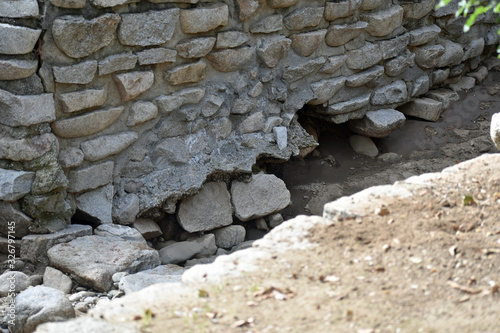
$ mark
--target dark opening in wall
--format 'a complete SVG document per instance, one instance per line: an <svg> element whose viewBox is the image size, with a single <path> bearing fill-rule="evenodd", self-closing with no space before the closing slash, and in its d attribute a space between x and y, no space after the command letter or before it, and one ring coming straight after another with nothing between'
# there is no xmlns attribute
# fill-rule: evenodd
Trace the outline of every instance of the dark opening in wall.
<svg viewBox="0 0 500 333"><path fill-rule="evenodd" d="M76 209L76 213L72 216L71 220L71 224L74 224L89 225L94 229L103 223L99 219L95 217L94 217L83 211L79 209Z"/></svg>

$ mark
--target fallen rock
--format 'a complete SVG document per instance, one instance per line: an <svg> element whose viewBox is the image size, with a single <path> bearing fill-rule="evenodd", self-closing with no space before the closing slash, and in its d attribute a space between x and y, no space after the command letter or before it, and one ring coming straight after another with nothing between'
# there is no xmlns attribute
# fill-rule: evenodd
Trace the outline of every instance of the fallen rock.
<svg viewBox="0 0 500 333"><path fill-rule="evenodd" d="M251 182L246 183L238 181L233 181L231 187L232 202L235 209L235 215L242 221L246 221L278 212L286 207L290 204L290 193L286 187L285 183L280 179L273 175L261 174L253 175Z"/></svg>
<svg viewBox="0 0 500 333"><path fill-rule="evenodd" d="M222 248L229 249L242 243L245 239L246 231L244 227L240 225L232 225L230 226L223 227L214 231L215 237L215 241L217 246Z"/></svg>
<svg viewBox="0 0 500 333"><path fill-rule="evenodd" d="M364 136L379 138L385 137L395 130L403 126L406 119L403 113L393 109L382 109L384 110L371 111L367 112L365 116L362 119L350 120L348 124L349 128L354 132Z"/></svg>
<svg viewBox="0 0 500 333"><path fill-rule="evenodd" d="M36 327L41 324L47 322L57 320L75 318L75 313L71 303L63 292L56 289L43 286L36 286L26 290L17 295L15 302L16 314L13 329L13 333L29 333L35 331Z"/></svg>
<svg viewBox="0 0 500 333"><path fill-rule="evenodd" d="M61 291L66 294L71 293L72 287L72 279L60 271L54 268L47 266L44 273L43 278L43 285L47 287L53 288Z"/></svg>
<svg viewBox="0 0 500 333"><path fill-rule="evenodd" d="M453 83L449 85L449 88L457 92L462 91L467 91L471 89L475 86L476 81L473 77L467 76L463 76L457 83Z"/></svg>
<svg viewBox="0 0 500 333"><path fill-rule="evenodd" d="M147 270L132 274L127 275L121 278L119 284L119 289L128 294L145 288L151 285L161 283L165 283L180 282L182 274L185 270L184 268L173 264L156 266L154 269Z"/></svg>
<svg viewBox="0 0 500 333"><path fill-rule="evenodd" d="M232 224L232 208L230 199L230 195L228 191L225 183L210 182L205 184L202 188L199 193L185 199L181 203L177 214L179 223L186 231L191 232L206 231Z"/></svg>
<svg viewBox="0 0 500 333"><path fill-rule="evenodd" d="M157 251L137 242L127 241L118 237L84 236L67 243L60 244L53 247L47 252L51 265L72 276L73 279L83 286L89 287L99 291L109 291L113 283L112 275L117 272L126 271L132 273L158 266L161 262Z"/></svg>
<svg viewBox="0 0 500 333"><path fill-rule="evenodd" d="M378 155L378 150L376 146L370 138L368 137L357 135L353 135L349 137L349 142L354 151L357 153L365 155L372 157L374 157Z"/></svg>
<svg viewBox="0 0 500 333"><path fill-rule="evenodd" d="M196 242L185 241L183 242L177 242L173 244L167 246L163 248L158 252L161 258L161 262L163 265L172 264L176 264L181 263L193 257L202 251L202 246Z"/></svg>

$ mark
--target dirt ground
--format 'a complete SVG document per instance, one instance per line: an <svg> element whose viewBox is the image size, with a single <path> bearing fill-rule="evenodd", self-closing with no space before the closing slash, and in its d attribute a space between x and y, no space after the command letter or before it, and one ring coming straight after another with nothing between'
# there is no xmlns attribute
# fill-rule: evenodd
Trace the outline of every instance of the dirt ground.
<svg viewBox="0 0 500 333"><path fill-rule="evenodd" d="M263 264L260 271L199 292L198 299L187 299L181 304L152 314L151 320L142 318L144 332L221 332L481 332L500 332L500 208L500 167L476 163L463 175L448 179L444 185L431 190L422 191L417 198L398 199L386 203L382 212L353 220L339 221L327 227L313 229L307 238L318 246L311 250L284 253Z"/></svg>
<svg viewBox="0 0 500 333"><path fill-rule="evenodd" d="M461 175L434 189L422 191L417 198L392 200L380 213L353 220L337 222L328 227L313 230L307 238L318 245L313 250L288 252L262 263L262 271L199 292L198 299L186 299L176 306L138 318L145 332L230 332L354 332L358 333L391 332L500 332L500 168L478 163ZM489 138L489 122L493 113L500 111L500 94L493 91L500 80L500 73L492 73L482 85L475 88L446 110L438 122L430 123L410 118L403 128L376 143L382 153L393 152L399 156L388 161L378 158L373 159L352 153L347 143L348 131L340 126L331 131L321 133L319 151L306 159L293 161L274 170L286 181L294 203L285 213L286 217L312 213L320 215L324 203L374 185L390 183L417 174L436 171L487 152L497 152Z"/></svg>

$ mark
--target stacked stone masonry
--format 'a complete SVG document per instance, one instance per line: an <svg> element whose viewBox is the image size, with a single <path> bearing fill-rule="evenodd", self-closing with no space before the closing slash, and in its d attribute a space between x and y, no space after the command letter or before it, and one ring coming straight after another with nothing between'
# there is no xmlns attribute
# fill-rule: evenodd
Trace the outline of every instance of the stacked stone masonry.
<svg viewBox="0 0 500 333"><path fill-rule="evenodd" d="M225 182L206 183L217 176L250 173L257 159L262 156L285 160L316 143L297 121L296 113L306 105L311 115L333 123L349 122L354 132L379 138L404 125L405 114L435 121L446 105L432 91L465 80L476 80L465 75L473 71L483 71L482 63L498 43L498 26L492 16L486 14L465 34L462 30L463 21L446 8L434 11L435 1L337 0L125 0L0 0L0 233L6 237L4 222L11 218L18 222L16 237L21 238L30 233L50 233L66 228L75 212L87 214L98 224L134 224L140 216L157 222L176 213L181 226L192 233L232 225L234 216L242 221L263 216L237 210ZM186 207L193 201L208 200L188 198L202 189L201 195L223 193L217 216L199 222Z"/></svg>

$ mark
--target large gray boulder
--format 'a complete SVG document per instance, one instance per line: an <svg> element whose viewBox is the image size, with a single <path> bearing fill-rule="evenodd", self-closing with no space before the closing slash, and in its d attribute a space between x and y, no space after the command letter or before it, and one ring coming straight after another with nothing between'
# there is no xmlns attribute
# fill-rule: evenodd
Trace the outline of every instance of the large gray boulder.
<svg viewBox="0 0 500 333"><path fill-rule="evenodd" d="M109 291L113 284L112 277L114 273L125 271L131 273L133 273L158 266L160 263L160 258L157 251L135 241L129 241L116 237L111 236L105 237L92 235L78 238L68 243L60 244L53 247L47 252L52 266L57 268L66 273L70 274L72 278L82 285L100 291Z"/></svg>
<svg viewBox="0 0 500 333"><path fill-rule="evenodd" d="M34 331L38 325L47 322L56 320L67 319L75 317L75 313L71 303L63 292L55 289L43 286L37 286L28 289L20 293L16 298L15 304L16 310L15 324L12 328L14 333L30 333Z"/></svg>
<svg viewBox="0 0 500 333"><path fill-rule="evenodd" d="M253 175L251 182L247 183L239 181L233 181L231 188L232 200L235 210L235 215L242 221L246 221L260 217L266 216L280 211L290 204L290 193L286 187L285 183L280 179L274 175L262 174Z"/></svg>
<svg viewBox="0 0 500 333"><path fill-rule="evenodd" d="M246 231L244 227L240 225L231 225L218 229L214 231L216 244L219 247L227 249L231 248L242 243L245 239Z"/></svg>
<svg viewBox="0 0 500 333"><path fill-rule="evenodd" d="M205 184L198 194L182 200L178 213L178 221L182 228L189 232L208 231L220 227L232 224L232 208L230 199L230 195L226 187L226 184L221 182L211 182Z"/></svg>

